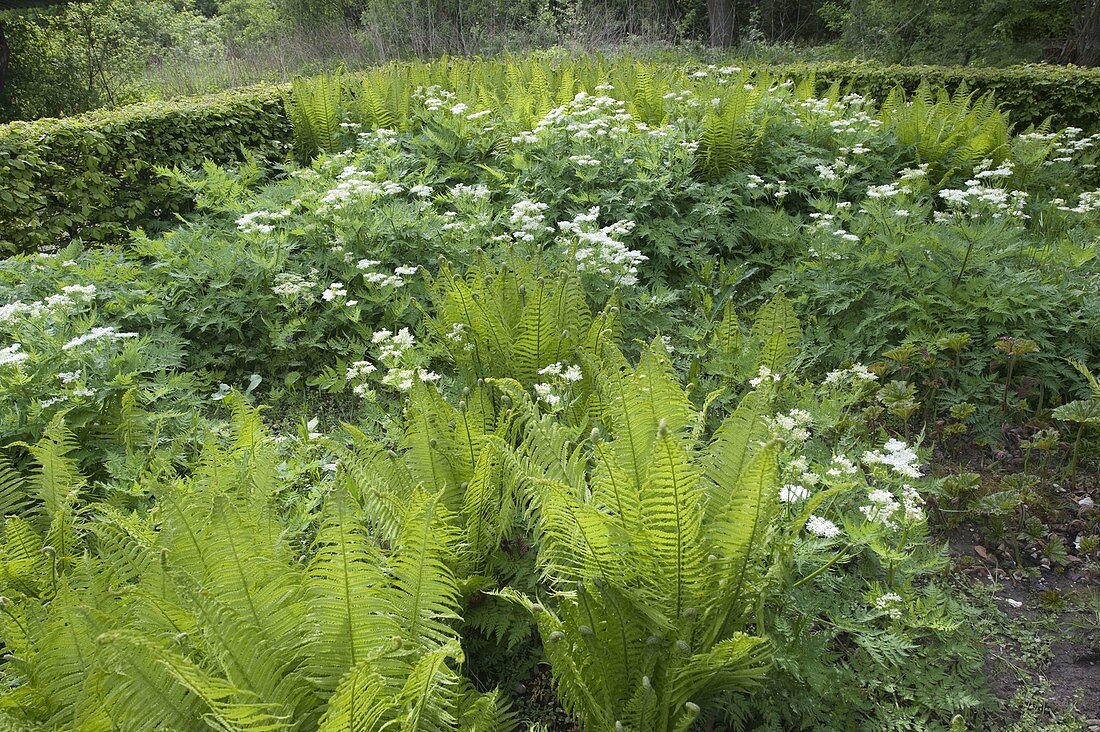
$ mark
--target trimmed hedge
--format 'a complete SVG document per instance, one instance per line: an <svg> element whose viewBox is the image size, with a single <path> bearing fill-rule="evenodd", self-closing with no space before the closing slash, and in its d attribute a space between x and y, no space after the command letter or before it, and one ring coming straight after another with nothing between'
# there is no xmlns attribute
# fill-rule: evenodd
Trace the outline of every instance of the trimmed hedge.
<svg viewBox="0 0 1100 732"><path fill-rule="evenodd" d="M64 119L49 119L0 125L0 254L35 250L77 238L96 242L118 238L128 229L146 225L184 210L189 202L174 194L154 170L158 166L198 166L205 158L224 164L239 158L245 149L267 156L282 157L293 135L281 100L286 87L263 85L168 102L141 104ZM1091 132L1100 129L1100 69L1033 65L997 69L923 66L886 66L868 62L785 64L768 70L794 78L814 77L821 85L838 82L872 98L882 99L899 84L910 92L924 81L953 90L962 84L979 93L994 92L1018 129L1051 117L1056 127L1077 126Z"/></svg>
<svg viewBox="0 0 1100 732"><path fill-rule="evenodd" d="M839 82L866 96L879 100L884 99L898 84L911 93L923 82L953 91L963 84L969 89L980 94L992 91L1018 131L1031 124L1038 125L1050 117L1054 128L1077 126L1089 132L1100 130L1100 69L1080 67L1041 65L1036 64L999 68L882 65L871 62L834 62L784 65L773 69L777 74L799 78L805 78L812 75L821 83Z"/></svg>
<svg viewBox="0 0 1100 732"><path fill-rule="evenodd" d="M175 195L153 169L157 166L197 166L207 158L223 164L240 158L243 149L281 157L292 134L283 109L281 86L256 86L200 97L164 102L139 104L62 119L16 122L0 126L0 253L31 251L60 244L77 237L89 242L119 238L126 230L172 216L187 205L187 200Z"/></svg>

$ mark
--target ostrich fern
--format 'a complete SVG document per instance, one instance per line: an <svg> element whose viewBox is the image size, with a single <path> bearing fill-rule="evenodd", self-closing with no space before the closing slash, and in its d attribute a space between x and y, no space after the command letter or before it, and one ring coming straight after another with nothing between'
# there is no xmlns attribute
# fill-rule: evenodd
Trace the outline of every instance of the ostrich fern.
<svg viewBox="0 0 1100 732"><path fill-rule="evenodd" d="M764 676L769 664L768 642L747 632L758 596L759 562L766 554L772 522L777 512L777 444L766 441L761 419L770 400L766 390L747 396L744 410L728 419L711 444L699 444L692 434L700 418L674 377L662 343L650 345L636 369L610 364L597 380L599 423L585 452L584 470L565 472L537 457L536 436L522 448L533 468L528 484L544 572L555 591L552 606L510 594L534 613L563 703L590 729L686 730L716 693L747 691Z"/></svg>
<svg viewBox="0 0 1100 732"><path fill-rule="evenodd" d="M37 511L5 521L0 567L3 598L0 625L9 657L2 670L6 689L0 707L15 728L229 730L508 729L509 718L495 695L477 695L455 670L464 661L453 624L458 612L458 581L449 563L459 535L454 517L431 487L417 487L393 505L398 526L390 542L378 543L363 516L358 487L346 476L325 495L317 530L302 557L296 532L281 511L274 442L262 431L256 411L238 400L234 407L234 431L226 447L209 442L194 475L182 479L167 475L149 476L142 485L154 501L145 512L132 514L95 502L76 514L65 498L78 490L82 480L64 454L64 436L47 437L31 451L41 467L32 480Z"/></svg>

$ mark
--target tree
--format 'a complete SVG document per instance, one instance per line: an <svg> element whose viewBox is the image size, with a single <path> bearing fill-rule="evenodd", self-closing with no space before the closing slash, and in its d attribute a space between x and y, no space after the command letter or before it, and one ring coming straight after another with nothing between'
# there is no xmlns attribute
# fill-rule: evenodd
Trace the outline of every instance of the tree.
<svg viewBox="0 0 1100 732"><path fill-rule="evenodd" d="M732 46L736 40L736 0L707 0L710 33L709 34L709 42L711 46L722 47Z"/></svg>
<svg viewBox="0 0 1100 732"><path fill-rule="evenodd" d="M1064 46L1061 56L1061 61L1065 63L1072 63L1084 66L1100 66L1100 0L1094 0L1090 6L1086 6L1085 11L1078 24L1077 33Z"/></svg>

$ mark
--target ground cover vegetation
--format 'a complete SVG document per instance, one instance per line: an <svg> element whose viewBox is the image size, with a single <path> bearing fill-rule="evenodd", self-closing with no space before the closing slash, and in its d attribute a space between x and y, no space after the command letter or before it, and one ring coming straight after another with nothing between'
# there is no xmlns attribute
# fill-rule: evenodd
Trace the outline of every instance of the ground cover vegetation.
<svg viewBox="0 0 1100 732"><path fill-rule="evenodd" d="M295 134L287 158L158 170L163 185L192 201L175 226L97 245L77 240L0 260L0 512L5 516L0 551L1 722L9 729L639 730L752 729L1061 729L1090 715L1089 683L1050 718L1041 693L998 702L1028 690L1053 653L1038 633L1036 597L1012 595L1014 576L1052 583L1039 598L1077 625L1050 630L1096 653L1095 588L1100 536L1095 508L1100 430L1097 137L1075 128L1017 127L989 96L923 87L875 103L854 93L725 66L695 64L664 75L631 60L535 58L507 63L464 61L297 81L283 102ZM995 637L1021 676L1007 680L985 643ZM967 586L968 571L983 570L989 581Z"/></svg>

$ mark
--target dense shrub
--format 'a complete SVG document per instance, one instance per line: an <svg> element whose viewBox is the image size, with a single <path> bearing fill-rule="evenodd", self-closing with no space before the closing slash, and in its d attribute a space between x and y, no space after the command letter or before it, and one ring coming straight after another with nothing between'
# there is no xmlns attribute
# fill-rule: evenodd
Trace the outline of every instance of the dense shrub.
<svg viewBox="0 0 1100 732"><path fill-rule="evenodd" d="M1050 117L1054 127L1076 126L1091 132L1100 128L1100 69L1065 66L1031 64L998 68L894 65L860 61L785 65L775 68L775 73L796 78L814 77L821 82L838 82L874 99L882 100L897 86L911 92L923 83L954 92L962 86L979 94L991 92L1019 129L1031 124L1038 125Z"/></svg>
<svg viewBox="0 0 1100 732"><path fill-rule="evenodd" d="M69 118L12 123L0 127L0 252L33 251L43 247L63 246L72 239L99 241L118 238L128 229L169 218L186 206L188 201L166 186L156 171L157 166L197 167L207 158L224 164L241 157L243 151L281 156L289 128L283 113L280 92L276 87L253 87L191 100L143 104Z"/></svg>

